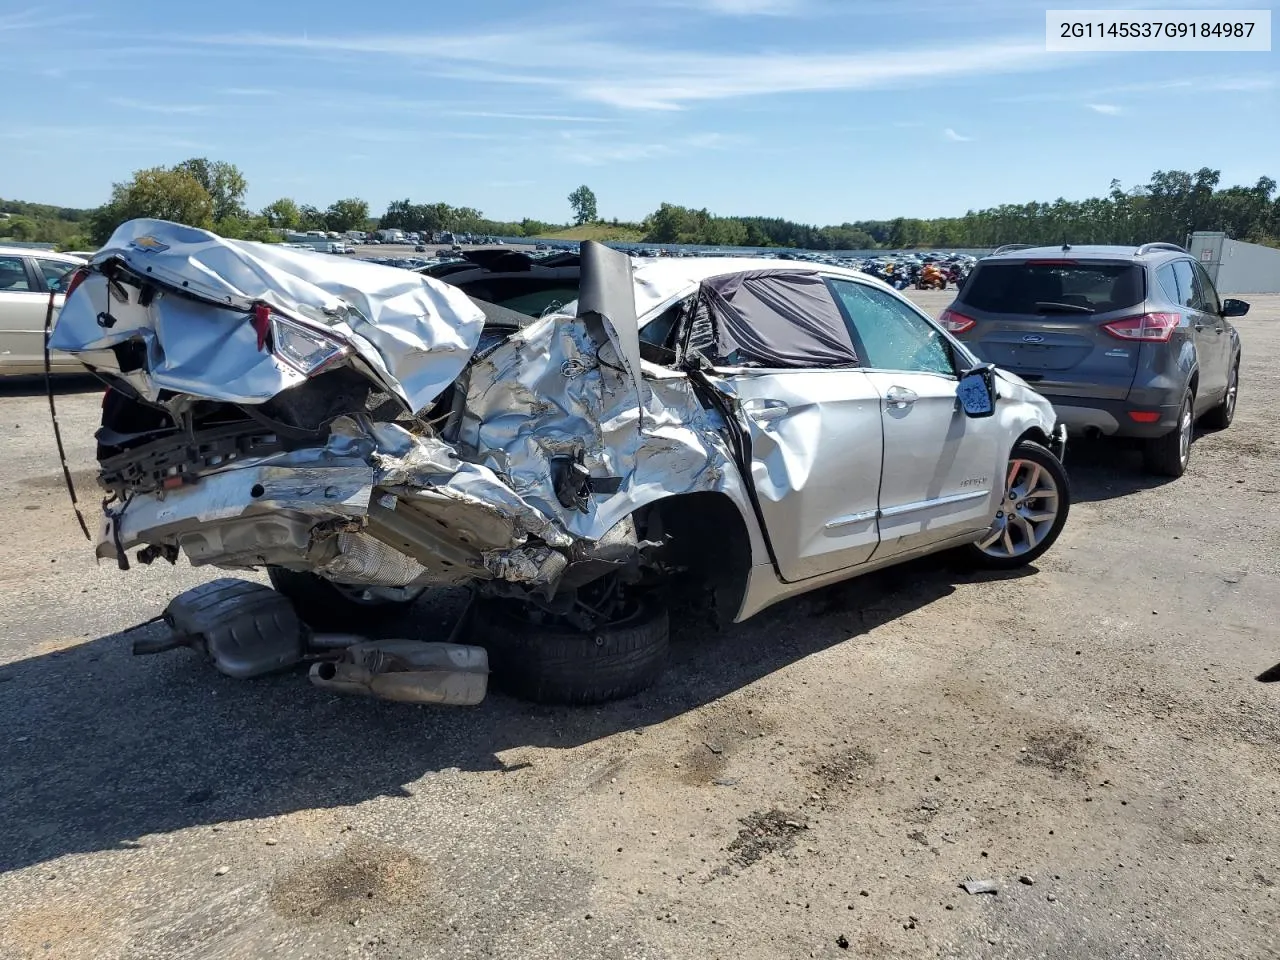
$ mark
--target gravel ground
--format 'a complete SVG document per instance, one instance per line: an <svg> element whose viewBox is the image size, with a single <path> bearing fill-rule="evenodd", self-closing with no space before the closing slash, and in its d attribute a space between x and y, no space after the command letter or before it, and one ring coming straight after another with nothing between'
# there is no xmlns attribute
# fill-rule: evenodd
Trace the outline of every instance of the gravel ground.
<svg viewBox="0 0 1280 960"><path fill-rule="evenodd" d="M1113 957L1280 957L1280 688L1254 679L1280 659L1280 456L1270 419L1280 401L1280 297L1255 297L1252 315L1238 322L1245 348L1239 416L1231 431L1199 437L1187 477L1168 485L1144 477L1131 450L1074 444L1067 459L1078 501L1059 544L1024 576L963 576L935 562L899 568L789 602L718 635L677 627L670 670L653 690L621 704L581 710L535 707L494 695L477 709L429 709L329 696L294 674L251 682L228 681L186 652L134 659L121 632L157 614L173 594L214 574L165 564L124 573L94 562L69 512L39 388L0 387L0 775L0 958L647 957ZM97 393L84 386L60 405L73 470L90 502ZM399 632L429 639L449 628L454 607L444 596L423 604ZM965 878L994 881L996 894L966 894ZM949 298L918 294L931 311Z"/></svg>

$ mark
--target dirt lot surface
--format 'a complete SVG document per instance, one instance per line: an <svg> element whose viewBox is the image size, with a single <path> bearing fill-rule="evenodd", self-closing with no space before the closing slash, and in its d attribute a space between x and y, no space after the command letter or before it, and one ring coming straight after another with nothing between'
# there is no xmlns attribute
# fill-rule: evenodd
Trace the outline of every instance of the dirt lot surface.
<svg viewBox="0 0 1280 960"><path fill-rule="evenodd" d="M642 697L598 709L542 709L494 695L474 710L427 709L330 696L294 674L248 683L222 678L187 651L134 659L121 632L157 614L173 594L212 575L185 564L122 571L95 564L67 506L42 396L18 385L0 393L0 958L508 957L535 958L1051 957L1254 958L1280 956L1280 687L1254 678L1280 659L1280 297L1255 297L1252 315L1239 322L1245 348L1239 416L1232 430L1198 438L1187 477L1165 485L1143 476L1133 451L1076 444L1067 455L1077 502L1060 543L1024 576L967 576L936 563L900 568L786 603L718 636L677 627L671 669ZM85 388L60 403L71 463L89 502L98 393ZM399 632L429 639L448 629L454 607L442 598L424 603ZM997 894L966 894L965 878L994 881ZM919 295L937 311L946 295Z"/></svg>

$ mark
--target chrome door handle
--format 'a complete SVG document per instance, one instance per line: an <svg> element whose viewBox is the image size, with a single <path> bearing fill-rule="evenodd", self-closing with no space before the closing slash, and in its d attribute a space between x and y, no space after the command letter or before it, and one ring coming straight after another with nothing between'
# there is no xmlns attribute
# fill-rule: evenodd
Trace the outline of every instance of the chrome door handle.
<svg viewBox="0 0 1280 960"><path fill-rule="evenodd" d="M889 404L898 408L903 409L915 403L918 398L917 394L908 388L896 385L887 388L885 395L886 400Z"/></svg>
<svg viewBox="0 0 1280 960"><path fill-rule="evenodd" d="M742 411L757 422L767 422L779 419L789 414L789 407L785 402L774 399L764 399L754 398L742 402Z"/></svg>

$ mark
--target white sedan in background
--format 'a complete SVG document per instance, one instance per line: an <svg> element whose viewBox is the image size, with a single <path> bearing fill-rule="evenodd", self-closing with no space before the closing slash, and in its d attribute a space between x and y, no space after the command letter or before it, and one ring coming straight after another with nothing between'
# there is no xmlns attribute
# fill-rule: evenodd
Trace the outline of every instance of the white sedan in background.
<svg viewBox="0 0 1280 960"><path fill-rule="evenodd" d="M0 246L0 376L43 373L44 330L50 292L55 292L55 318L63 303L62 293L74 270L86 262L81 258L39 249ZM63 353L51 355L51 369L56 372L84 372L84 366L76 357Z"/></svg>

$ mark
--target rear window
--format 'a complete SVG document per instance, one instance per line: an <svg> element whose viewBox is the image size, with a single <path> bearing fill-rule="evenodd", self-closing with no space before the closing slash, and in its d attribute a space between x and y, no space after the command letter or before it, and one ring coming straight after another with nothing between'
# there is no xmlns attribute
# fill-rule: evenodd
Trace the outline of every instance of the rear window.
<svg viewBox="0 0 1280 960"><path fill-rule="evenodd" d="M974 309L991 313L1030 314L1055 312L1054 307L1067 307L1061 312L1079 312L1069 308L1084 308L1094 313L1105 313L1132 307L1145 299L1144 275L1141 265L1132 263L1039 263L1028 261L980 264L963 289L960 300Z"/></svg>

